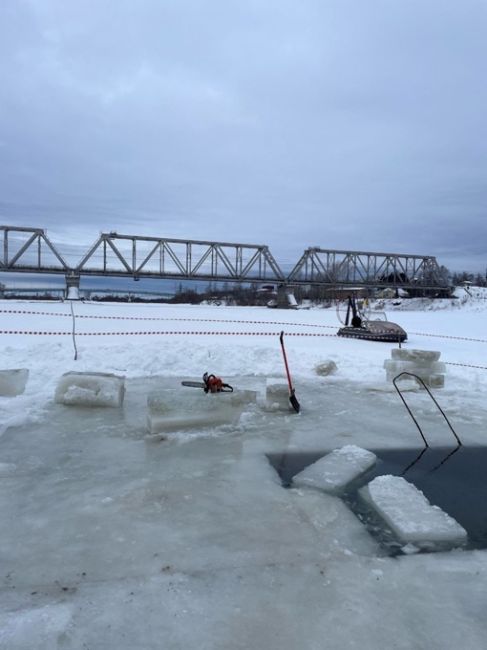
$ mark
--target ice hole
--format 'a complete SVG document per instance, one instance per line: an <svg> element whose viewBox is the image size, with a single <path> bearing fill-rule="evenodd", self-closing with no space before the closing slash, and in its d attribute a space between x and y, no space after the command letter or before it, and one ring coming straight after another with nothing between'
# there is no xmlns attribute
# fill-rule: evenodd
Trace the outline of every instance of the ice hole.
<svg viewBox="0 0 487 650"><path fill-rule="evenodd" d="M373 509L359 497L359 489L377 476L388 474L403 476L424 494L430 503L440 508L467 530L468 538L465 549L487 548L487 483L485 479L487 472L487 447L480 446L442 447L430 448L404 448L386 449L369 448L377 457L376 464L363 476L354 481L341 496L350 508L366 526L370 534L378 540L387 553L394 555L411 552L393 533L390 528L381 521ZM267 454L267 458L280 477L284 487L290 487L294 476L328 454L329 450L305 451L287 451ZM429 550L442 550L442 544L437 544Z"/></svg>

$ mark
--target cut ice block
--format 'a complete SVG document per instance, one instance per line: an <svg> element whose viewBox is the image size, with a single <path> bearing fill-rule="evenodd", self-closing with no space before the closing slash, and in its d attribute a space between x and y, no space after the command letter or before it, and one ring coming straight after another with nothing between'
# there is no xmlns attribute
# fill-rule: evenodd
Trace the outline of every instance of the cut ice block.
<svg viewBox="0 0 487 650"><path fill-rule="evenodd" d="M384 368L393 372L399 373L405 371L420 375L425 374L437 374L446 372L446 366L444 362L438 362L440 361L423 363L412 361L406 361L400 360L388 359L384 361Z"/></svg>
<svg viewBox="0 0 487 650"><path fill-rule="evenodd" d="M432 374L428 379L427 384L431 387L439 388L443 388L445 383L445 376L442 374Z"/></svg>
<svg viewBox="0 0 487 650"><path fill-rule="evenodd" d="M385 360L383 365L386 370L386 377L387 381L392 381L397 377L403 373L411 373L418 376L427 386L431 386L436 388L440 388L444 386L444 374L446 371L446 364L438 361L441 353L437 351L420 350L414 349L393 348L391 351L391 359ZM410 378L406 375L402 375L399 380L402 382ZM421 386L422 382L415 380Z"/></svg>
<svg viewBox="0 0 487 650"><path fill-rule="evenodd" d="M289 411L292 408L289 399L289 388L287 384L268 384L266 388L266 398L267 406L272 409Z"/></svg>
<svg viewBox="0 0 487 650"><path fill-rule="evenodd" d="M337 367L336 363L332 360L327 360L315 366L315 373L320 376L327 376L333 374L337 371Z"/></svg>
<svg viewBox="0 0 487 650"><path fill-rule="evenodd" d="M148 410L147 423L149 431L152 434L219 426L227 424L236 424L246 404L256 399L255 391L236 391L232 393L205 394L204 392L185 393L182 400L181 393L173 390L164 390L158 393L149 395L147 402Z"/></svg>
<svg viewBox="0 0 487 650"><path fill-rule="evenodd" d="M63 375L59 381L55 394L55 401L66 405L70 405L94 407L120 407L123 402L125 390L124 384L125 378L117 375L104 373L74 372L68 372Z"/></svg>
<svg viewBox="0 0 487 650"><path fill-rule="evenodd" d="M317 461L292 478L293 486L306 486L316 488L329 493L335 494L343 490L348 484L371 468L376 463L376 457L374 453L354 445L347 445L333 451Z"/></svg>
<svg viewBox="0 0 487 650"><path fill-rule="evenodd" d="M433 374L424 372L415 372L415 374L423 380L426 385L431 387L440 388L444 386L444 375ZM417 379L412 378L407 375L403 375L398 380L401 384L401 388L403 383L405 383L412 379L421 389L422 385ZM391 381L395 379L400 373L394 371L386 370L386 380Z"/></svg>
<svg viewBox="0 0 487 650"><path fill-rule="evenodd" d="M436 361L440 358L441 352L437 351L432 351L404 348L393 348L391 351L391 358L396 360L411 361L418 363L424 364L424 363L428 364Z"/></svg>
<svg viewBox="0 0 487 650"><path fill-rule="evenodd" d="M360 490L360 494L377 512L392 530L401 542L414 544L420 547L429 546L435 543L454 545L465 543L468 534L463 527L446 513L436 506L432 506L421 491L402 477L388 475L377 477Z"/></svg>
<svg viewBox="0 0 487 650"><path fill-rule="evenodd" d="M7 369L3 370L0 370L0 396L16 396L23 393L28 379L29 373L29 369Z"/></svg>

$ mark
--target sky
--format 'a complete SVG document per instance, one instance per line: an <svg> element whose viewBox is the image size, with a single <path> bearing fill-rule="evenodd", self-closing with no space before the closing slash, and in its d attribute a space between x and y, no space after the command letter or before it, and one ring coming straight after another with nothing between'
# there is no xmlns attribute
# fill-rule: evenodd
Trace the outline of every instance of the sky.
<svg viewBox="0 0 487 650"><path fill-rule="evenodd" d="M296 262L307 247L435 255L449 269L485 272L487 265L487 88L487 2L483 0L251 0L1 0L0 5L0 224L46 228L56 247L80 247L80 258L101 232L266 244L282 267Z"/></svg>

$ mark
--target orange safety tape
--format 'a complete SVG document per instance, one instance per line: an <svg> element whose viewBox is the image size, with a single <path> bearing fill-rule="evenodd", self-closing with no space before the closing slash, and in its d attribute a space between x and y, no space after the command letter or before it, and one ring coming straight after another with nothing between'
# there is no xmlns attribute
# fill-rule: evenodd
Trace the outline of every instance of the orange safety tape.
<svg viewBox="0 0 487 650"><path fill-rule="evenodd" d="M409 335L421 336L428 337L448 339L459 340L469 341L474 342L487 343L487 339L480 339L468 337L462 337L450 335L437 334L425 333L413 332L409 332Z"/></svg>
<svg viewBox="0 0 487 650"><path fill-rule="evenodd" d="M464 367L479 369L483 369L487 370L487 366L483 366L468 364L452 362L445 362L446 365L448 365Z"/></svg>
<svg viewBox="0 0 487 650"><path fill-rule="evenodd" d="M150 335L203 335L212 336L216 335L231 336L277 336L279 332L238 332L214 331L166 331L115 332L79 332L75 336L132 336L139 335L143 336ZM34 335L43 336L64 336L71 335L73 332L63 332L24 330L0 330L0 334ZM288 332L285 336L304 337L334 337L339 338L337 334L319 333L295 332ZM483 369L487 370L487 366L450 362L444 362L448 365L478 369Z"/></svg>
<svg viewBox="0 0 487 650"><path fill-rule="evenodd" d="M299 326L302 327L335 329L334 325L311 324L280 321L248 320L226 319L210 319L188 318L152 317L108 316L75 314L75 318L111 320L125 320L148 321L164 321L187 322L204 322L227 323L250 324L275 325ZM32 315L57 316L72 318L71 314L55 312L44 312L21 310L0 310L0 313L25 314Z"/></svg>
<svg viewBox="0 0 487 650"><path fill-rule="evenodd" d="M279 325L299 327L326 329L334 329L339 326L330 325L298 323L283 321L277 321L217 319L180 318L160 317L136 317L114 316L86 315L76 315L76 318L110 320L127 320L150 321L194 322L234 323L240 324ZM487 343L487 339L483 339L431 333L417 332L410 332L409 335L437 338L468 341L473 342ZM34 315L59 316L72 318L71 314L55 312L42 312L23 310L0 310L0 313L25 314Z"/></svg>
<svg viewBox="0 0 487 650"><path fill-rule="evenodd" d="M276 336L280 332L253 332L249 331L245 332L221 331L165 331L149 331L91 332L77 332L75 336L116 336L120 335L124 336L133 335L227 335L231 336L235 335L250 336ZM0 334L14 334L37 335L71 335L73 332L59 332L45 331L23 330L0 330ZM337 334L319 333L289 332L286 336L321 337L335 337Z"/></svg>

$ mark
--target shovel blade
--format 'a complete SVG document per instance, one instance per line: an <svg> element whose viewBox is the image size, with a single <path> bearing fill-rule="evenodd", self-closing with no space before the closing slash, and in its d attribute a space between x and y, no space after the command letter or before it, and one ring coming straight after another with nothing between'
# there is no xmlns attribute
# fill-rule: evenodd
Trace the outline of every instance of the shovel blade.
<svg viewBox="0 0 487 650"><path fill-rule="evenodd" d="M298 413L300 412L300 405L293 391L289 399L292 406L294 410Z"/></svg>

